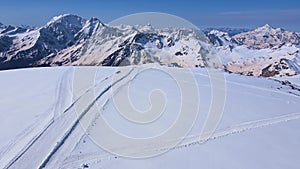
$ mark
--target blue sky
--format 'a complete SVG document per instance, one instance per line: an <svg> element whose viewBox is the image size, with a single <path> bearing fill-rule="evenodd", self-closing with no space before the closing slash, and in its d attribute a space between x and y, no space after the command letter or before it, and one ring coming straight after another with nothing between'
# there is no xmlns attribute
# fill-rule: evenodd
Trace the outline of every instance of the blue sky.
<svg viewBox="0 0 300 169"><path fill-rule="evenodd" d="M182 0L178 1L174 0L112 0L108 1L94 0L4 0L0 0L0 22L6 24L19 25L23 24L28 25L39 26L44 24L56 15L67 13L76 14L85 18L95 17L99 18L102 22L106 23L128 14L143 12L160 12L173 14L186 19L199 27L245 27L252 28L263 25L267 23L275 27L281 27L290 30L300 31L300 0L253 0L249 1L237 0L208 0L204 1L196 0Z"/></svg>

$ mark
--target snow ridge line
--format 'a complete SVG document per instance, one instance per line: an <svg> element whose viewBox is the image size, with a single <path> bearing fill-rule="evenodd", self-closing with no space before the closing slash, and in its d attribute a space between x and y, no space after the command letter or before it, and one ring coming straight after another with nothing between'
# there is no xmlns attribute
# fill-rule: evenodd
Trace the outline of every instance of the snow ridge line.
<svg viewBox="0 0 300 169"><path fill-rule="evenodd" d="M80 125L80 121L89 111L101 97L102 96L113 87L113 86L121 81L131 74L133 72L134 68L132 68L128 73L121 78L117 80L113 83L111 84L107 87L93 100L91 104L89 104L87 108L83 111L73 124L69 130L67 131L63 137L53 149L41 164L38 168L40 169L45 168L47 164L50 160L51 158L64 143L68 138L70 135L78 125L79 123ZM85 95L87 93L86 91ZM73 106L75 105L74 103Z"/></svg>

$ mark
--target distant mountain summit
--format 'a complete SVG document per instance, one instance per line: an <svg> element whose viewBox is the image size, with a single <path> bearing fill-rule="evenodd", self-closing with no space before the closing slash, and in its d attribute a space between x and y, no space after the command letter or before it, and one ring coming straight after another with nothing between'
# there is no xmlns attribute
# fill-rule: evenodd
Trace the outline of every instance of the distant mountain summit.
<svg viewBox="0 0 300 169"><path fill-rule="evenodd" d="M55 17L45 25L39 28L17 27L0 25L0 69L4 70L8 69L41 66L87 65L118 66L135 65L151 63L157 63L161 65L181 67L212 67L224 69L230 72L238 73L246 75L263 76L291 76L299 73L299 46L300 42L299 33L293 32L289 32L279 28L274 28L268 25L249 31L245 29L240 29L241 33L235 33L230 29L217 30L211 29L204 34L200 31L188 28L164 28L156 29L149 25L131 26L127 25L113 26L103 24L98 18L92 18L87 20L75 15L67 14ZM214 57L219 57L223 63L214 62Z"/></svg>
<svg viewBox="0 0 300 169"><path fill-rule="evenodd" d="M213 45L216 47L219 57L223 60L224 68L225 69L231 72L247 75L262 76L270 77L271 76L290 76L299 74L300 66L299 68L300 63L299 50L300 38L299 33L286 31L279 28L274 28L267 24L251 31L238 34L231 37L227 33L216 30L210 31L207 35Z"/></svg>
<svg viewBox="0 0 300 169"><path fill-rule="evenodd" d="M286 31L280 28L274 28L266 24L265 26L257 28L255 30L243 33L233 36L233 39L240 45L246 45L250 48L259 49L267 48L271 48L280 45L286 44L288 43L296 45L300 44L300 37L298 33Z"/></svg>
<svg viewBox="0 0 300 169"><path fill-rule="evenodd" d="M245 32L240 33L233 36L231 36L226 32L218 30L211 30L211 31L207 33L212 43L217 44L221 47L226 42L231 41L229 42L238 45L245 45L250 48L253 49L262 49L275 47L281 45L288 44L299 45L300 43L300 38L299 33L286 31L280 28L274 28L267 24L263 26L255 29L251 31ZM225 35L226 36L228 37L224 39ZM219 43L219 42L223 42L224 43Z"/></svg>
<svg viewBox="0 0 300 169"><path fill-rule="evenodd" d="M201 30L206 34L207 34L211 31L214 30L222 32L224 32L228 33L229 36L233 36L237 34L239 34L245 32L251 31L251 29L245 28L234 28L223 27L219 28L206 28Z"/></svg>
<svg viewBox="0 0 300 169"><path fill-rule="evenodd" d="M1 69L5 69L37 66L41 66L38 62L50 54L55 53L71 46L74 45L75 36L83 27L86 21L80 17L73 15L62 15L55 17L49 22L45 26L32 30L25 30L21 32L16 32L8 31L2 32L2 35L0 39L0 43L5 43L4 39L7 41L6 45L8 50L5 50L0 54L2 63L0 65ZM13 30L13 28L10 29Z"/></svg>

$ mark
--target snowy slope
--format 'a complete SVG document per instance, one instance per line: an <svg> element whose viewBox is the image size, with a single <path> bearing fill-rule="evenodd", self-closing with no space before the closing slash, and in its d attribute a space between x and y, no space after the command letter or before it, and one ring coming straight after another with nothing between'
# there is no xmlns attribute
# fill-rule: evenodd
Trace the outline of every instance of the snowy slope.
<svg viewBox="0 0 300 169"><path fill-rule="evenodd" d="M299 140L300 114L299 110L300 92L299 83L285 78L270 79L245 76L225 73L226 83L226 99L224 113L216 131L206 143L201 143L200 133L209 111L213 92L207 70L202 68L192 69L200 96L199 114L193 126L186 138L173 149L161 155L150 158L136 159L125 158L111 154L97 146L83 130L84 125L79 123L80 119L87 120L92 117L91 121L87 121L89 134L97 127L103 127L103 123L99 123L93 111L95 108L116 131L135 138L146 138L160 134L168 128L177 117L180 103L181 94L174 80L167 74L154 68L143 71L144 67L136 66L118 68L92 67L76 67L25 69L0 72L1 84L1 89L0 126L1 137L0 142L0 168L82 168L86 167L93 168L160 168L164 166L168 168L246 168L299 168L298 157L300 144ZM130 83L130 98L135 107L145 111L149 107L148 94L154 89L160 89L165 92L168 103L162 116L150 126L139 126L124 119L118 112L111 97L126 94L126 86ZM163 152L165 148L154 142L150 150L157 152ZM169 68L169 72L182 74L189 69ZM73 82L80 82L84 84L84 88L76 88ZM95 72L94 81L88 81L89 74ZM190 82L183 79L179 80L188 86ZM99 97L88 98L91 94ZM77 94L73 95L74 90L78 90ZM188 102L195 98L188 98ZM79 73L76 77L74 72Z"/></svg>
<svg viewBox="0 0 300 169"><path fill-rule="evenodd" d="M274 76L291 76L295 75L299 73L299 59L300 55L298 54L299 48L293 45L289 45L287 46L283 46L277 49L269 49L269 48L257 50L253 49L250 49L245 46L238 46L234 47L228 46L217 47L217 51L218 55L222 60L223 64L224 62L225 69L231 72L238 73L246 75L263 76L267 77Z"/></svg>

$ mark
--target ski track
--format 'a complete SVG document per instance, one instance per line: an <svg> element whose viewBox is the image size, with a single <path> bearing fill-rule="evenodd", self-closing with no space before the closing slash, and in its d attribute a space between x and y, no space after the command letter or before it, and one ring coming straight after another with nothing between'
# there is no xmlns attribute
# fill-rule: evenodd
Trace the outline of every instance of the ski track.
<svg viewBox="0 0 300 169"><path fill-rule="evenodd" d="M76 103L85 95L89 92L91 92L95 87L99 85L103 82L107 80L113 76L114 75L112 75L105 77L105 78L93 86L89 88L81 95L68 107L65 109L63 113L69 112L68 111L72 108L73 108Z"/></svg>
<svg viewBox="0 0 300 169"><path fill-rule="evenodd" d="M300 113L293 113L295 114L290 114L261 120L253 121L242 123L241 124L218 130L211 135L208 140L199 139L200 135L189 136L185 138L184 139L183 143L180 144L172 148L168 148L167 150L171 150L175 150L189 147L198 145L199 146L207 141L212 141L216 139L220 139L227 136L244 132L251 130L267 127L296 120L300 120ZM65 160L65 162L62 168L69 168L69 167L74 165L75 164L90 163L88 164L98 163L102 161L109 160L116 160L115 156L111 154L90 153L90 154L75 155L71 156ZM164 148L160 148L161 143L157 143L158 146L156 147L155 151L160 151L165 153L166 149ZM179 140L168 140L170 141L166 141L171 143L175 141L177 142ZM151 150L147 150L145 151L149 151ZM190 141L185 141L188 140ZM129 148L131 147L126 147Z"/></svg>
<svg viewBox="0 0 300 169"><path fill-rule="evenodd" d="M122 77L106 87L87 107L79 116L67 131L61 139L57 143L55 146L47 156L45 159L38 168L45 168L47 164L50 160L51 158L65 142L75 129L80 123L80 120L84 117L100 98L116 84L123 80L133 72L134 68L132 68L127 74ZM86 95L89 92L85 92ZM73 106L75 105L74 103Z"/></svg>
<svg viewBox="0 0 300 169"><path fill-rule="evenodd" d="M63 86L65 83L63 78L68 71L67 71L59 78L59 82L56 88L56 94L55 96L53 105L37 119L36 122L27 128L23 130L20 135L19 135L6 146L1 151L0 168L8 168L12 166L14 162L18 160L35 142L47 129L53 122L55 117L57 114L56 113L61 102L61 96ZM25 142L26 144L23 143Z"/></svg>
<svg viewBox="0 0 300 169"><path fill-rule="evenodd" d="M44 168L60 168L60 164L62 164L66 157L67 159L66 155L69 155L77 145L78 143L84 135L86 133L80 125L76 125L73 130L72 133L69 134L68 139L65 140L64 144L62 144L60 148L58 148L54 154L50 157L48 158L47 163L48 164L44 164ZM95 86L90 87L74 101L64 112L65 113L71 110L80 100L83 96L89 94L89 92L93 92L94 87L98 86L99 85L112 77L113 77L114 74L110 74L112 75L107 76L99 82L94 85Z"/></svg>
<svg viewBox="0 0 300 169"><path fill-rule="evenodd" d="M66 80L68 79L67 77L70 73L71 68L68 68L62 75L60 78L59 85L57 86L55 100L56 101L53 106L53 111L52 109L51 113L47 112L48 114L52 115L52 117L49 123L35 136L34 137L28 144L26 144L24 148L23 147L19 153L8 163L2 165L6 165L2 168L21 168L17 166L21 166L26 168L30 168L30 166L25 166L31 164L26 163L26 160L24 160L24 156L28 160L32 157L31 153L35 152L36 153L41 153L42 155L42 148L35 148L38 147L43 147L43 145L41 142L42 138L46 137L47 133L56 122L56 120L60 118L60 115L56 112L61 111L58 109L63 107L61 106L63 106L61 101L64 99L62 94L66 91L62 91L67 83ZM39 159L35 159L32 163L37 163ZM41 156L38 157L41 158ZM27 152L32 152L30 153Z"/></svg>

